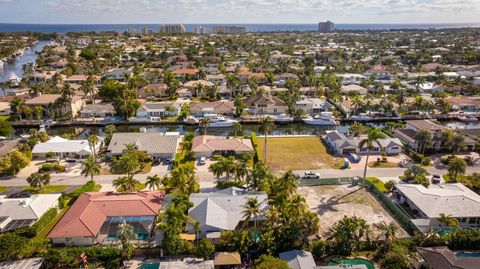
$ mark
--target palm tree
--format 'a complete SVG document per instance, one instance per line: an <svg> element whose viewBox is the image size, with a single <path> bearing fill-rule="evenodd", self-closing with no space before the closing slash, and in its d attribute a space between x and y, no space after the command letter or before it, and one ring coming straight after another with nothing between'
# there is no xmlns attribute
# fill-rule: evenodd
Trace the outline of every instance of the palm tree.
<svg viewBox="0 0 480 269"><path fill-rule="evenodd" d="M432 138L432 134L427 130L424 130L422 129L415 134L415 140L416 140L418 145L418 149L419 153L423 154L425 152L426 148L430 146Z"/></svg>
<svg viewBox="0 0 480 269"><path fill-rule="evenodd" d="M450 175L452 180L457 183L457 179L459 174L464 174L466 171L467 163L463 159L456 157L454 157L450 162L448 166L448 171Z"/></svg>
<svg viewBox="0 0 480 269"><path fill-rule="evenodd" d="M93 159L96 160L96 145L97 145L99 140L98 136L94 135L90 135L89 137L88 135L88 143L93 155Z"/></svg>
<svg viewBox="0 0 480 269"><path fill-rule="evenodd" d="M247 175L248 175L249 171L249 166L247 162L243 161L242 161L237 164L237 165L235 173L236 175L236 179L244 180Z"/></svg>
<svg viewBox="0 0 480 269"><path fill-rule="evenodd" d="M114 187L117 188L118 191L123 192L135 192L137 189L137 185L141 184L140 183L139 181L135 179L131 176L123 176L125 177L120 177L116 179L112 182Z"/></svg>
<svg viewBox="0 0 480 269"><path fill-rule="evenodd" d="M452 227L459 228L460 226L458 219L451 216L452 215L447 215L443 213L442 212L439 216L438 220L441 226Z"/></svg>
<svg viewBox="0 0 480 269"><path fill-rule="evenodd" d="M226 157L221 158L219 162L223 170L226 174L226 178L227 182L230 178L230 175L235 172L236 168L235 157L233 156L229 156L228 158L224 158Z"/></svg>
<svg viewBox="0 0 480 269"><path fill-rule="evenodd" d="M236 137L238 133L239 133L243 134L243 128L240 122L234 122L233 124L234 136Z"/></svg>
<svg viewBox="0 0 480 269"><path fill-rule="evenodd" d="M50 182L50 175L47 173L38 172L32 174L26 179L30 186L39 190L41 190L43 186L48 185Z"/></svg>
<svg viewBox="0 0 480 269"><path fill-rule="evenodd" d="M289 170L285 173L284 173L280 179L281 185L282 185L282 189L287 195L291 195L295 193L298 185L298 180L294 175L292 171L293 170Z"/></svg>
<svg viewBox="0 0 480 269"><path fill-rule="evenodd" d="M271 117L269 116L268 116L263 119L262 124L260 127L260 131L264 133L264 159L265 165L267 162L267 142L268 134L272 131L275 126Z"/></svg>
<svg viewBox="0 0 480 269"><path fill-rule="evenodd" d="M204 135L207 135L207 129L210 123L210 119L206 117L205 117L201 119L200 118L199 125L199 126L204 128Z"/></svg>
<svg viewBox="0 0 480 269"><path fill-rule="evenodd" d="M462 150L464 143L464 137L460 135L456 134L455 134L452 139L451 141L450 148L452 151L452 156L455 156L455 152Z"/></svg>
<svg viewBox="0 0 480 269"><path fill-rule="evenodd" d="M364 134L367 130L366 126L361 123L357 122L355 122L349 126L349 131L355 136L357 136L361 134Z"/></svg>
<svg viewBox="0 0 480 269"><path fill-rule="evenodd" d="M18 117L21 122L22 120L22 115L25 105L25 101L22 99L18 97L15 97L10 103L10 107L12 112Z"/></svg>
<svg viewBox="0 0 480 269"><path fill-rule="evenodd" d="M192 226L195 231L196 237L195 236L196 243L196 245L198 248L199 234L201 227L201 223L198 221L192 219L191 222Z"/></svg>
<svg viewBox="0 0 480 269"><path fill-rule="evenodd" d="M257 224L258 216L262 213L262 209L261 208L262 202L258 201L257 197L253 198L249 198L246 203L241 207L245 208L243 212L242 210L243 218L247 224L253 217L254 223L254 227L256 234L257 232Z"/></svg>
<svg viewBox="0 0 480 269"><path fill-rule="evenodd" d="M385 137L381 131L380 129L376 128L372 129L368 132L367 138L361 140L359 144L359 148L366 148L367 150L367 156L365 164L363 178L364 182L367 174L368 162L370 154L370 151L374 148L374 144L381 148L381 144L380 144L379 140L384 138Z"/></svg>
<svg viewBox="0 0 480 269"><path fill-rule="evenodd" d="M72 102L72 98L75 94L75 92L73 88L72 89L68 83L65 83L63 88L62 89L62 96L66 102L65 103L69 108L71 117L73 118L76 115L73 115L73 109L71 104Z"/></svg>
<svg viewBox="0 0 480 269"><path fill-rule="evenodd" d="M173 183L174 187L178 189L180 193L188 195L197 183L196 184L195 171L195 167L191 165L183 165L177 167L171 171L171 177L172 177L174 181Z"/></svg>
<svg viewBox="0 0 480 269"><path fill-rule="evenodd" d="M93 181L94 175L96 175L100 174L101 167L100 164L98 164L92 156L89 156L82 164L82 169L81 173L86 177L90 176L92 183Z"/></svg>
<svg viewBox="0 0 480 269"><path fill-rule="evenodd" d="M372 225L375 228L382 233L385 238L385 242L384 247L385 245L385 251L387 251L396 239L397 239L396 234L399 228L394 222L388 223L384 221Z"/></svg>
<svg viewBox="0 0 480 269"><path fill-rule="evenodd" d="M131 224L127 224L125 220L121 220L123 221L118 225L118 228L116 236L117 239L120 240L122 247L122 255L124 259L130 258L128 256L129 241L137 238L137 235L134 228Z"/></svg>
<svg viewBox="0 0 480 269"><path fill-rule="evenodd" d="M146 186L151 190L155 190L160 188L161 184L161 178L157 175L155 173L155 175L147 177Z"/></svg>
<svg viewBox="0 0 480 269"><path fill-rule="evenodd" d="M209 169L218 180L223 174L224 173L223 168L219 162L211 163Z"/></svg>

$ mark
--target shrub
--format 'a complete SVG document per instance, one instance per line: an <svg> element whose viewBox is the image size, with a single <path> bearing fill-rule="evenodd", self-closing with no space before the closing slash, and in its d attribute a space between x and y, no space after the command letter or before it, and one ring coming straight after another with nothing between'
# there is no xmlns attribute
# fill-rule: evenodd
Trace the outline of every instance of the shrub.
<svg viewBox="0 0 480 269"><path fill-rule="evenodd" d="M65 166L58 163L54 163L52 166L52 170L56 172L64 172L66 171L66 167Z"/></svg>
<svg viewBox="0 0 480 269"><path fill-rule="evenodd" d="M89 181L81 187L67 194L62 195L60 198L59 203L59 207L62 208L68 205L69 205L73 204L78 197L84 192L90 192L95 190L96 186L95 182Z"/></svg>
<svg viewBox="0 0 480 269"><path fill-rule="evenodd" d="M211 256L215 251L215 245L208 239L204 238L201 240L200 241L195 253L197 257L203 258L206 260L210 258Z"/></svg>
<svg viewBox="0 0 480 269"><path fill-rule="evenodd" d="M46 158L51 158L55 156L53 152L48 152L45 154Z"/></svg>
<svg viewBox="0 0 480 269"><path fill-rule="evenodd" d="M321 260L327 253L327 242L322 240L316 240L312 242L312 253L316 261L317 260Z"/></svg>
<svg viewBox="0 0 480 269"><path fill-rule="evenodd" d="M216 188L221 189L225 189L230 187L234 187L243 188L245 183L241 181L217 181L217 183Z"/></svg>
<svg viewBox="0 0 480 269"><path fill-rule="evenodd" d="M389 191L390 192L391 192L395 184L393 181L387 181L389 182L385 183L385 189L386 187Z"/></svg>
<svg viewBox="0 0 480 269"><path fill-rule="evenodd" d="M428 166L430 165L432 160L430 160L432 159L428 157L424 157L421 161L420 164L424 166Z"/></svg>
<svg viewBox="0 0 480 269"><path fill-rule="evenodd" d="M52 164L48 163L43 164L41 167L40 167L38 171L41 172L51 172L52 168Z"/></svg>
<svg viewBox="0 0 480 269"><path fill-rule="evenodd" d="M371 182L378 190L384 193L389 193L389 189L385 187L384 183L382 181L375 177L366 177L367 181Z"/></svg>
<svg viewBox="0 0 480 269"><path fill-rule="evenodd" d="M258 142L256 136L257 135L253 132L252 131L251 136L252 145L254 148L254 159L253 157L254 163L260 162L261 160L260 153L259 155Z"/></svg>

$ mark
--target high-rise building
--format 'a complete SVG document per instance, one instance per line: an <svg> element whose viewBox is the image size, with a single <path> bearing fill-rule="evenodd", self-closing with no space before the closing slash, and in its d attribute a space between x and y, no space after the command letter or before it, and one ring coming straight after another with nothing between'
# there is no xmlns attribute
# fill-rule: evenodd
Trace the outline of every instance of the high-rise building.
<svg viewBox="0 0 480 269"><path fill-rule="evenodd" d="M325 21L327 22L320 22L318 25L318 32L324 33L333 32L335 30L335 26L333 22L329 21Z"/></svg>
<svg viewBox="0 0 480 269"><path fill-rule="evenodd" d="M161 33L183 33L185 32L185 28L183 24L163 24L161 25L160 25L158 30L160 34Z"/></svg>
<svg viewBox="0 0 480 269"><path fill-rule="evenodd" d="M154 32L149 28L142 28L141 31L142 35L150 35Z"/></svg>
<svg viewBox="0 0 480 269"><path fill-rule="evenodd" d="M198 26L200 27L197 27L194 29L194 33L197 34L201 35L205 34L205 30L202 26Z"/></svg>
<svg viewBox="0 0 480 269"><path fill-rule="evenodd" d="M216 25L212 26L212 33L217 34L241 34L246 32L246 28L245 27L233 26L219 25Z"/></svg>
<svg viewBox="0 0 480 269"><path fill-rule="evenodd" d="M133 27L129 27L131 28L128 28L127 32L130 34L135 34L136 33L136 29Z"/></svg>

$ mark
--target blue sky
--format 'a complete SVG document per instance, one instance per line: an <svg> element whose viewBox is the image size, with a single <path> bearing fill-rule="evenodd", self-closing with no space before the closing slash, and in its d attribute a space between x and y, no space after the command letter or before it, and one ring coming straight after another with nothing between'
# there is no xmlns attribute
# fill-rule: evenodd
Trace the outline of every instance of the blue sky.
<svg viewBox="0 0 480 269"><path fill-rule="evenodd" d="M164 23L315 23L322 20L330 20L341 23L480 23L480 0L326 0L173 0L0 0L0 22L7 23Z"/></svg>

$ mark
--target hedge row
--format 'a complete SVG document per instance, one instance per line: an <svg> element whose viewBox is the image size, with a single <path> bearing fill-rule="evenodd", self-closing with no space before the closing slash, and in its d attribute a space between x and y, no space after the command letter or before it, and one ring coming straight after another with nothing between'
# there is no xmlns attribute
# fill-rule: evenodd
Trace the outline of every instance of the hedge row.
<svg viewBox="0 0 480 269"><path fill-rule="evenodd" d="M95 190L96 184L95 182L91 181L90 181L85 184L79 188L67 194L63 194L60 198L59 201L59 208L63 208L68 205L72 205L80 195L84 192L91 192Z"/></svg>
<svg viewBox="0 0 480 269"><path fill-rule="evenodd" d="M258 142L256 137L256 133L254 132L251 133L251 138L252 144L254 148L254 163L261 162L262 160L261 156L259 152L258 146Z"/></svg>

